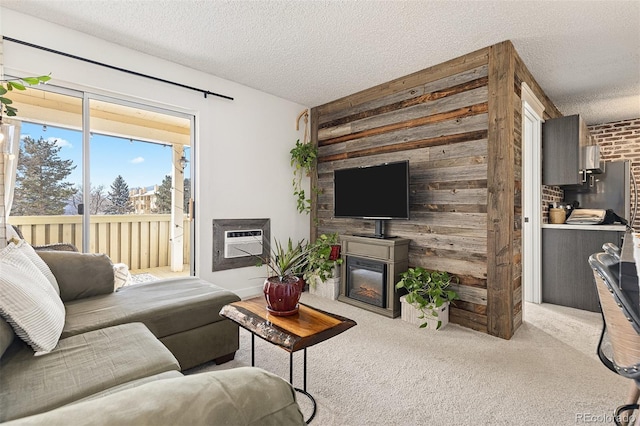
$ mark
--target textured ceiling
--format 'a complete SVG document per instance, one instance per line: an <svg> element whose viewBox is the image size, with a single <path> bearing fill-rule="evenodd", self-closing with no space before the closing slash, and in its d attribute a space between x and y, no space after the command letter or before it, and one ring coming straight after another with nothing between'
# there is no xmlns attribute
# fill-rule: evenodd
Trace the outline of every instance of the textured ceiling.
<svg viewBox="0 0 640 426"><path fill-rule="evenodd" d="M640 1L297 1L99 0L0 0L1 6L47 20L137 50L163 58L309 106L316 106L507 39L511 40L520 55L545 92L565 115L581 113L589 125L640 117Z"/></svg>

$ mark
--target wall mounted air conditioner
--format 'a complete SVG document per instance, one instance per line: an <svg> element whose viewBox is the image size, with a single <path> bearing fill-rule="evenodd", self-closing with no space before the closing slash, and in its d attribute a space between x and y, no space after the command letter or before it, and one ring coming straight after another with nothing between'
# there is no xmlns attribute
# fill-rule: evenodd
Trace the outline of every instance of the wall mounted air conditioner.
<svg viewBox="0 0 640 426"><path fill-rule="evenodd" d="M260 229L254 229L250 230L235 230L225 231L224 240L224 258L231 258L246 257L254 255L260 256L263 251L263 231Z"/></svg>

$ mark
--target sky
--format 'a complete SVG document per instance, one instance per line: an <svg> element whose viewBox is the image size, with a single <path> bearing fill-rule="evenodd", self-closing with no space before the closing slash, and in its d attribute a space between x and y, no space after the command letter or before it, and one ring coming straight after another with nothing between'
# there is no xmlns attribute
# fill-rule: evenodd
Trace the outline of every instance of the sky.
<svg viewBox="0 0 640 426"><path fill-rule="evenodd" d="M91 184L93 188L103 184L107 192L117 176L121 174L130 189L160 185L164 177L171 174L171 147L167 145L120 138L96 134L92 134L90 148L91 164L90 162ZM21 140L28 136L37 141L40 137L48 140L53 138L61 149L58 154L61 159L71 159L76 167L66 180L79 187L82 181L82 133L78 131L37 124L23 122L21 130ZM190 162L185 169L185 177L190 176ZM189 148L187 147L186 156L189 160Z"/></svg>

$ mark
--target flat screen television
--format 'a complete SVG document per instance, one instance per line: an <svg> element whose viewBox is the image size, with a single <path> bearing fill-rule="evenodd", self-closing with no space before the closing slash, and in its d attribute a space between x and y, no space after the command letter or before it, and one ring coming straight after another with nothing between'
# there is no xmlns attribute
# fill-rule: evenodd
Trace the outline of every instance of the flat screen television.
<svg viewBox="0 0 640 426"><path fill-rule="evenodd" d="M334 217L339 218L353 218L372 219L376 220L376 237L381 238L385 237L383 229L385 219L409 219L409 161L401 161L363 167L340 169L334 170Z"/></svg>

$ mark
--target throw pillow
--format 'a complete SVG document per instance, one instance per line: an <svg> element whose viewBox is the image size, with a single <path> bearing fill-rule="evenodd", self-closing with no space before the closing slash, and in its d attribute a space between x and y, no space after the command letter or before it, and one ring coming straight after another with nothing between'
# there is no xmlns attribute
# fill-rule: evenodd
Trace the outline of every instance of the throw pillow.
<svg viewBox="0 0 640 426"><path fill-rule="evenodd" d="M117 290L124 286L130 285L132 278L127 265L123 263L117 263L113 264L114 274L114 290L118 291Z"/></svg>
<svg viewBox="0 0 640 426"><path fill-rule="evenodd" d="M25 254L10 245L0 251L0 295L0 314L13 328L16 334L34 349L38 355L52 351L56 347L65 323L65 309L60 297L44 275Z"/></svg>
<svg viewBox="0 0 640 426"><path fill-rule="evenodd" d="M65 251L37 251L37 253L50 268L57 280L60 288L60 297L65 302L114 292L114 269L110 258L105 254L96 254Z"/></svg>
<svg viewBox="0 0 640 426"><path fill-rule="evenodd" d="M36 252L33 247L23 240L19 240L19 242L14 245L15 249L20 251L25 254L30 261L40 270L54 288L58 295L60 294L60 290L56 279L51 270L48 266Z"/></svg>

